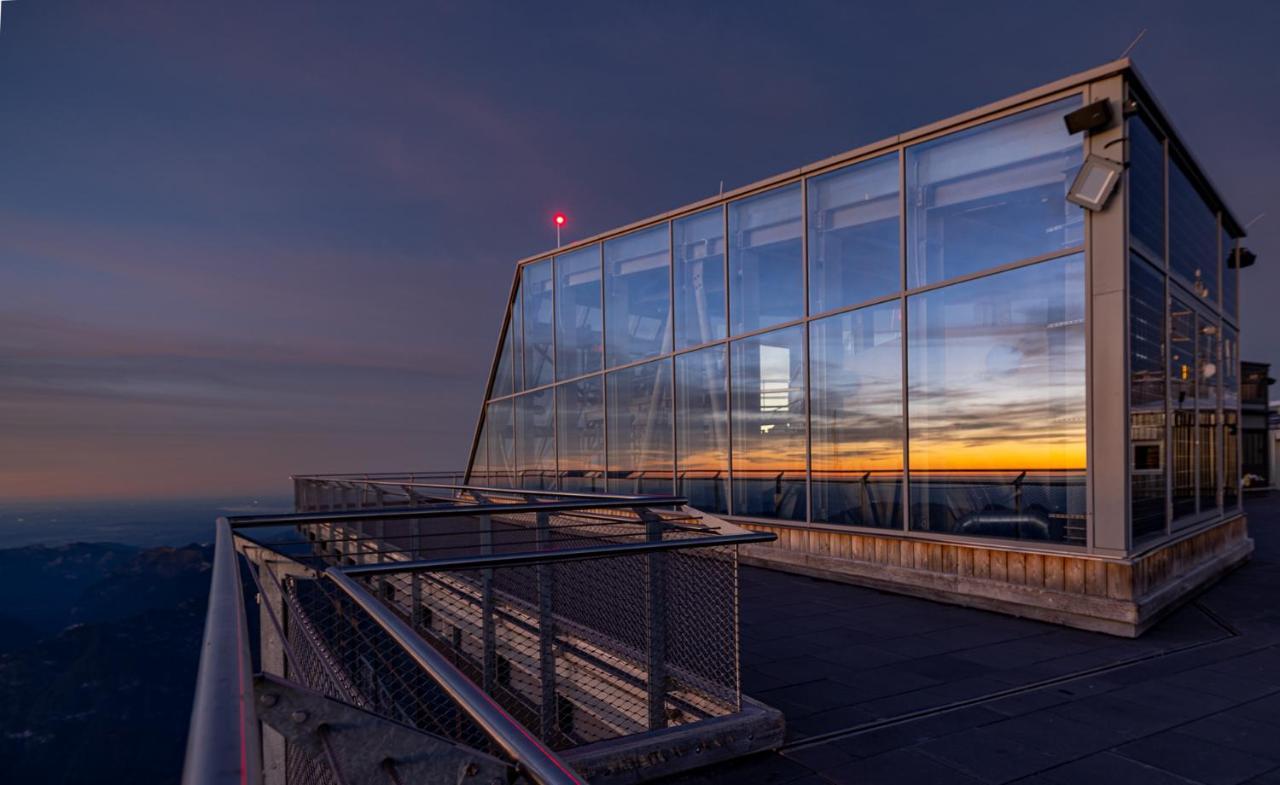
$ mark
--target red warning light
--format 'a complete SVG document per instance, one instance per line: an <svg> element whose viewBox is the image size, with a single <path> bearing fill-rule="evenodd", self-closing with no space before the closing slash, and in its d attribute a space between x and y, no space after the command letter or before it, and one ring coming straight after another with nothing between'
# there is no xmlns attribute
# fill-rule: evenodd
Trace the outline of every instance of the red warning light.
<svg viewBox="0 0 1280 785"><path fill-rule="evenodd" d="M566 222L566 216L562 213L555 213L553 220L557 226L563 226Z"/></svg>

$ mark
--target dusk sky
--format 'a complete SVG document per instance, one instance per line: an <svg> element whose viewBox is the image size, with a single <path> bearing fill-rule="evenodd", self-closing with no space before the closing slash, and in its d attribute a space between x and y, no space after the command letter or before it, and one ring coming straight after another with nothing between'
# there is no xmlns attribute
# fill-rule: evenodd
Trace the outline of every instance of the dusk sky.
<svg viewBox="0 0 1280 785"><path fill-rule="evenodd" d="M289 473L453 469L464 465L516 260L554 245L553 211L567 212L566 239L577 239L760 179L1117 58L1142 27L1150 29L1132 57L1238 219L1254 222L1246 242L1260 262L1243 273L1243 358L1280 363L1280 56L1275 53L1280 7L1276 2L859 3L855 2L612 3L251 2L17 0L0 8L0 500L204 496L288 492Z"/></svg>

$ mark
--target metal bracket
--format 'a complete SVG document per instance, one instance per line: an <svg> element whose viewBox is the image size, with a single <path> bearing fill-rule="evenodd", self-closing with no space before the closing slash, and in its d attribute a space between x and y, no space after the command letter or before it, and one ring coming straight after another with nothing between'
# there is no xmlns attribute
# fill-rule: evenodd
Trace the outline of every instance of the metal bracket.
<svg viewBox="0 0 1280 785"><path fill-rule="evenodd" d="M510 765L490 755L409 727L311 691L295 683L267 674L258 674L254 680L258 718L316 761L328 760L337 781L346 785L385 785L389 782L414 783L449 783L453 785L503 785L514 780L515 772Z"/></svg>

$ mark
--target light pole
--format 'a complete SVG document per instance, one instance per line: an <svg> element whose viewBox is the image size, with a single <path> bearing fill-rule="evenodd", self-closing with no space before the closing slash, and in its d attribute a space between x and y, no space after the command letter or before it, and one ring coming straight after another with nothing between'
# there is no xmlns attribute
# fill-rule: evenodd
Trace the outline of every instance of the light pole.
<svg viewBox="0 0 1280 785"><path fill-rule="evenodd" d="M556 246L558 249L561 245L561 228L566 222L566 216L562 213L556 213L553 218L556 229Z"/></svg>

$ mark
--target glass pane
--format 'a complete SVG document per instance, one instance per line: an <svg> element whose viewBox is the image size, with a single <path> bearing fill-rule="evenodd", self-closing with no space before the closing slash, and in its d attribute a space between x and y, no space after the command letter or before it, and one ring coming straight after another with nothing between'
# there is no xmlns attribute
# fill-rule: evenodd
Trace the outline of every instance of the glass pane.
<svg viewBox="0 0 1280 785"><path fill-rule="evenodd" d="M797 319L803 315L802 200L799 183L728 204L731 334L738 334Z"/></svg>
<svg viewBox="0 0 1280 785"><path fill-rule="evenodd" d="M911 524L917 530L1085 544L1086 490L1084 261L1078 254L923 293L908 300L908 369Z"/></svg>
<svg viewBox="0 0 1280 785"><path fill-rule="evenodd" d="M804 520L807 514L805 483L805 460L806 456L803 339L803 326L797 325L732 343L732 358L733 512L738 515Z"/></svg>
<svg viewBox="0 0 1280 785"><path fill-rule="evenodd" d="M724 338L726 334L726 315L724 255L724 216L722 208L714 208L674 222L675 288L675 345L679 349Z"/></svg>
<svg viewBox="0 0 1280 785"><path fill-rule="evenodd" d="M493 484L498 487L517 487L515 481L516 469L514 412L513 398L488 404L486 423L490 477Z"/></svg>
<svg viewBox="0 0 1280 785"><path fill-rule="evenodd" d="M1144 118L1137 116L1128 121L1131 165L1128 170L1130 235L1133 246L1149 259L1163 265L1165 238L1165 183L1164 144Z"/></svg>
<svg viewBox="0 0 1280 785"><path fill-rule="evenodd" d="M1218 507L1218 456L1220 452L1220 423L1217 410L1218 405L1220 377L1219 373L1220 363L1218 356L1220 329L1216 318L1199 314L1197 320L1198 339L1197 366L1198 417L1199 509L1201 513L1216 512Z"/></svg>
<svg viewBox="0 0 1280 785"><path fill-rule="evenodd" d="M519 487L532 489L556 489L555 435L553 425L553 388L546 388L535 392L527 393L516 398L517 450L520 479Z"/></svg>
<svg viewBox="0 0 1280 785"><path fill-rule="evenodd" d="M1215 301L1218 288L1217 280L1218 260L1217 238L1218 232L1216 216L1205 203L1180 164L1172 159L1169 166L1169 202L1170 270L1188 284L1197 297L1209 301Z"/></svg>
<svg viewBox="0 0 1280 785"><path fill-rule="evenodd" d="M553 302L552 261L548 259L525 266L523 273L523 282L524 380L523 389L532 388L552 383L554 375L553 352Z"/></svg>
<svg viewBox="0 0 1280 785"><path fill-rule="evenodd" d="M1239 457L1239 343L1238 332L1227 326L1224 330L1222 349L1224 444L1223 460L1224 464L1224 509L1229 512L1239 508L1241 475Z"/></svg>
<svg viewBox="0 0 1280 785"><path fill-rule="evenodd" d="M593 245L555 258L557 309L556 323L557 379L567 379L601 370L602 357L601 274L600 245Z"/></svg>
<svg viewBox="0 0 1280 785"><path fill-rule="evenodd" d="M675 357L676 411L676 444L678 475L677 494L685 496L693 507L711 513L727 513L728 483L728 410L726 358L728 348L722 344Z"/></svg>
<svg viewBox="0 0 1280 785"><path fill-rule="evenodd" d="M1131 526L1133 539L1164 531L1166 526L1165 409L1165 276L1136 255L1130 259L1130 341L1129 345L1130 359Z"/></svg>
<svg viewBox="0 0 1280 785"><path fill-rule="evenodd" d="M1235 241L1225 230L1221 235L1221 242L1220 255L1223 261L1222 266L1222 294L1223 312L1229 317L1234 319L1238 318L1238 296L1237 281L1238 271L1234 265Z"/></svg>
<svg viewBox="0 0 1280 785"><path fill-rule="evenodd" d="M903 446L901 306L895 301L811 322L810 357L813 520L885 528L902 528L902 472Z"/></svg>
<svg viewBox="0 0 1280 785"><path fill-rule="evenodd" d="M1076 96L1000 120L908 148L906 162L908 214L908 286L913 288L1081 245L1083 241L1083 210L1064 198L1082 159L1082 135L1068 135L1062 116L1081 104Z"/></svg>
<svg viewBox="0 0 1280 785"><path fill-rule="evenodd" d="M557 386L557 413L560 489L566 491L603 493L605 489L604 474L605 463L603 378L595 376Z"/></svg>
<svg viewBox="0 0 1280 785"><path fill-rule="evenodd" d="M499 353L499 363L495 375L491 397L503 397L516 391L522 383L517 367L522 357L522 351L518 346L519 326L522 307L519 287L517 286L516 294L511 309L511 314Z"/></svg>
<svg viewBox="0 0 1280 785"><path fill-rule="evenodd" d="M1195 514L1196 507L1195 425L1196 415L1195 380L1195 315L1190 306L1175 299L1170 302L1169 386L1172 440L1171 450L1172 478L1172 507L1174 520Z"/></svg>
<svg viewBox="0 0 1280 785"><path fill-rule="evenodd" d="M484 486L489 484L488 449L488 429L489 425L487 415L481 426L479 437L476 442L475 450L468 471L468 480L467 484Z"/></svg>
<svg viewBox="0 0 1280 785"><path fill-rule="evenodd" d="M899 291L901 286L898 155L891 155L839 170L808 181L808 204L810 313L819 313L856 304Z"/></svg>
<svg viewBox="0 0 1280 785"><path fill-rule="evenodd" d="M673 454L671 360L667 359L626 369L608 374L608 446L609 492L625 494L667 494L673 491Z"/></svg>
<svg viewBox="0 0 1280 785"><path fill-rule="evenodd" d="M606 363L609 368L671 352L670 243L670 227L665 223L652 228L632 233L604 243L606 311Z"/></svg>

